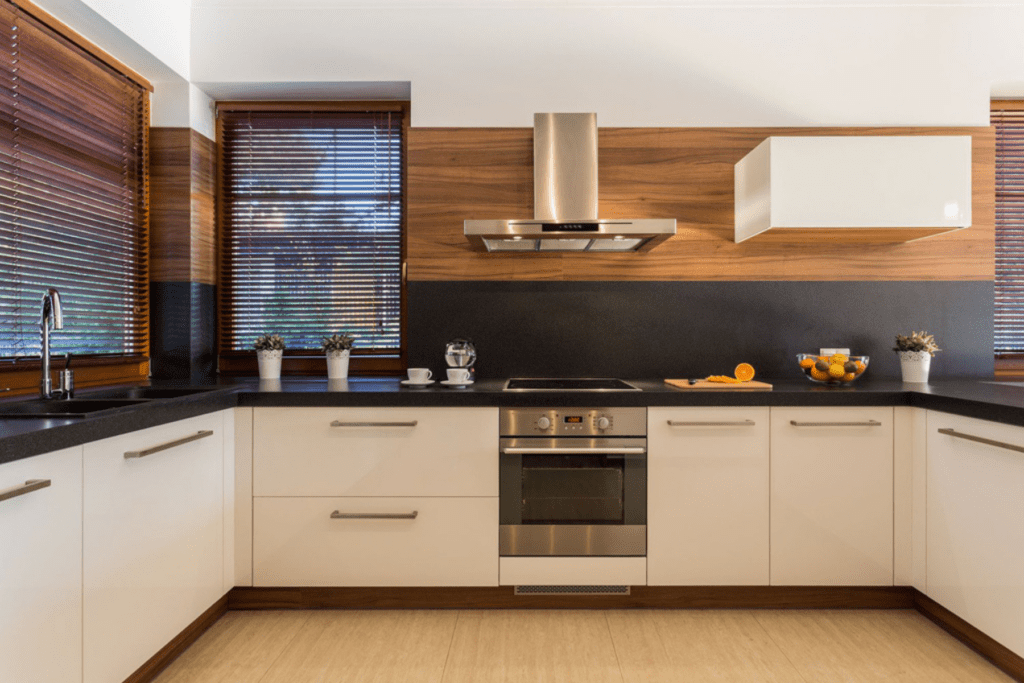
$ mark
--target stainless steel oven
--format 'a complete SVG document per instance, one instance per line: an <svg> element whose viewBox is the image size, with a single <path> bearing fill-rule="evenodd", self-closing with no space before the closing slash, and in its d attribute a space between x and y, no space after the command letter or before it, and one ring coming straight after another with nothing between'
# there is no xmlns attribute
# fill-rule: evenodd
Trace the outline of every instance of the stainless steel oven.
<svg viewBox="0 0 1024 683"><path fill-rule="evenodd" d="M500 556L646 556L647 475L646 408L565 408L507 408L500 411Z"/></svg>

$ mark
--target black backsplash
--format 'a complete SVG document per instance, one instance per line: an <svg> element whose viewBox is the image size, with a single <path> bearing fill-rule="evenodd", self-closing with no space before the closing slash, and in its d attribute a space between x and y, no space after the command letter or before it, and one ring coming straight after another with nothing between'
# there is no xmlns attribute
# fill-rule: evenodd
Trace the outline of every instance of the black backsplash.
<svg viewBox="0 0 1024 683"><path fill-rule="evenodd" d="M408 286L408 329L409 365L444 370L443 349L449 338L469 337L478 351L477 376L484 379L516 376L658 378L682 378L730 373L738 362L751 362L762 379L797 379L795 354L832 346L849 347L854 354L872 356L867 377L899 378L898 356L891 351L895 335L923 329L934 334L942 350L932 361L931 378L993 375L993 282L511 282L409 282Z"/></svg>
<svg viewBox="0 0 1024 683"><path fill-rule="evenodd" d="M150 282L151 310L151 373L154 378L172 380L184 383L201 383L213 379L215 375L215 357L216 295L214 286L191 282Z"/></svg>

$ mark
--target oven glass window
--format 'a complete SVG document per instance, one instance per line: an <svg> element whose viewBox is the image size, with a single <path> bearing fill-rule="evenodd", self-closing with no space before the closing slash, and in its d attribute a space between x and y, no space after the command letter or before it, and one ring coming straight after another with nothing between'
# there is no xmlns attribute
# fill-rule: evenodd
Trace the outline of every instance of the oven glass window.
<svg viewBox="0 0 1024 683"><path fill-rule="evenodd" d="M522 524L623 524L625 515L624 488L625 460L620 456L555 456L549 455L533 456L525 455L522 460Z"/></svg>

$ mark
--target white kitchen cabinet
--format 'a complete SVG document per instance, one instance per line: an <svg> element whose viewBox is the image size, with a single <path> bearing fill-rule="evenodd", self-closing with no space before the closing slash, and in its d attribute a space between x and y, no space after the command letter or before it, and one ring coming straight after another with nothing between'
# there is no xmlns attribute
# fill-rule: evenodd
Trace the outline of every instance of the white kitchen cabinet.
<svg viewBox="0 0 1024 683"><path fill-rule="evenodd" d="M892 407L804 408L771 408L771 585L893 585L893 411Z"/></svg>
<svg viewBox="0 0 1024 683"><path fill-rule="evenodd" d="M498 496L498 409L484 407L474 408L254 408L253 455L253 496Z"/></svg>
<svg viewBox="0 0 1024 683"><path fill-rule="evenodd" d="M932 411L927 412L927 595L1019 655L1024 656L1024 453L1011 448L1024 449L1024 428ZM976 437L998 442L1011 447L975 442L967 437ZM952 429L958 436L939 432Z"/></svg>
<svg viewBox="0 0 1024 683"><path fill-rule="evenodd" d="M224 513L223 413L213 413L93 442L84 446L84 543L83 547L84 625L84 683L110 683L124 680L223 595Z"/></svg>
<svg viewBox="0 0 1024 683"><path fill-rule="evenodd" d="M738 407L692 408L648 408L648 542L647 585L767 585L769 581L769 409L765 407Z"/></svg>
<svg viewBox="0 0 1024 683"><path fill-rule="evenodd" d="M77 447L31 457L0 465L0 635L0 681L23 683L70 683L81 681L82 653L82 539L82 447Z"/></svg>
<svg viewBox="0 0 1024 683"><path fill-rule="evenodd" d="M496 586L498 581L498 498L273 498L254 499L254 586Z"/></svg>

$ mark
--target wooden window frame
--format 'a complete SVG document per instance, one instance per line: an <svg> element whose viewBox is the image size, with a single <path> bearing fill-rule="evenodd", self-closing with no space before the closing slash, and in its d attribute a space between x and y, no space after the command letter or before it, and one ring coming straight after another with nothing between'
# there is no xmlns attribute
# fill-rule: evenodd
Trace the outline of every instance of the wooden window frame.
<svg viewBox="0 0 1024 683"><path fill-rule="evenodd" d="M74 362L76 388L129 383L139 383L147 380L150 372L149 340L150 314L148 283L142 293L143 310L141 314L145 336L140 345L141 353L132 355L90 356L77 356ZM26 0L9 0L9 4L73 45L77 49L140 86L148 93L153 92L153 86L146 78L96 45L42 8ZM0 396L19 396L39 392L41 360L37 358L0 358ZM148 160L149 129L151 119L149 96L143 95L142 154L141 165L144 173L141 204L143 208L139 239L142 245L140 276L143 282L148 282L149 264L149 183Z"/></svg>
<svg viewBox="0 0 1024 683"><path fill-rule="evenodd" d="M218 101L217 106L216 134L218 142L223 140L223 119L220 112L295 111L377 112L402 112L402 160L400 173L402 188L402 199L400 263L400 351L393 357L352 349L348 374L352 376L397 376L406 374L408 352L407 345L408 320L407 309L408 192L408 164L410 103L406 101ZM258 376L258 363L254 350L232 350L224 348L220 333L223 326L222 316L230 314L224 310L222 294L218 296L217 317L217 360L218 374L226 376ZM286 349L282 361L281 376L326 376L326 357L321 351ZM221 172L224 167L224 145L217 144L216 198L217 248L217 290L223 294L222 281L225 259L224 240L226 236Z"/></svg>

